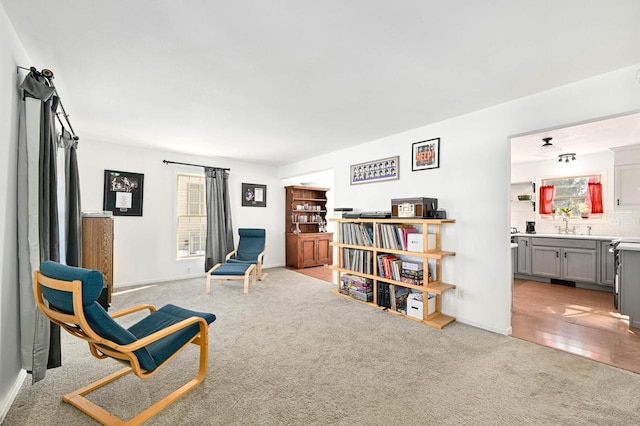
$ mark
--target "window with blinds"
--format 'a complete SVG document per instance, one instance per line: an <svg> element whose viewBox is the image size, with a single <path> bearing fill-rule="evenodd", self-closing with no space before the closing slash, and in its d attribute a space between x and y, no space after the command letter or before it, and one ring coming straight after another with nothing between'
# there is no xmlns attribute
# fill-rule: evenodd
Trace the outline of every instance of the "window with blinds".
<svg viewBox="0 0 640 426"><path fill-rule="evenodd" d="M177 259L205 256L206 240L206 225L207 225L205 193L205 179L203 175L183 174L178 174L177 197Z"/></svg>

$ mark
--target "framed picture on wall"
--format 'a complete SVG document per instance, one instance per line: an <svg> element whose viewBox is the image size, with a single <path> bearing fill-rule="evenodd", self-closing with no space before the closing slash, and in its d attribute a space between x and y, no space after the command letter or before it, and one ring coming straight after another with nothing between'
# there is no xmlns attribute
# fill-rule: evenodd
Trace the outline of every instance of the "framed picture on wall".
<svg viewBox="0 0 640 426"><path fill-rule="evenodd" d="M412 171L425 170L430 169L439 168L440 158L439 152L440 144L440 138L431 139L412 143Z"/></svg>
<svg viewBox="0 0 640 426"><path fill-rule="evenodd" d="M110 170L104 170L104 185L103 210L108 211L112 211L114 216L142 216L143 194L144 174Z"/></svg>
<svg viewBox="0 0 640 426"><path fill-rule="evenodd" d="M395 156L387 158L356 164L350 166L350 181L351 185L399 179L399 156Z"/></svg>
<svg viewBox="0 0 640 426"><path fill-rule="evenodd" d="M261 207L266 207L266 203L267 189L266 185L255 184L247 183L242 183L242 206Z"/></svg>

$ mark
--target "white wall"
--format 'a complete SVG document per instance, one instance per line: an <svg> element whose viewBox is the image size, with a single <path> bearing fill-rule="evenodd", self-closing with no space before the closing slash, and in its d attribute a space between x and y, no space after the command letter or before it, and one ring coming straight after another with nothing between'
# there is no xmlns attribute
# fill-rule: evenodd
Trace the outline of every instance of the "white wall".
<svg viewBox="0 0 640 426"><path fill-rule="evenodd" d="M15 33L2 6L0 5L0 165L0 233L2 240L0 247L0 422L1 423L25 375L21 367L19 348L19 309L17 253L17 220L16 209L18 116L19 94L17 88L24 74L17 75L16 66L30 66L31 62Z"/></svg>
<svg viewBox="0 0 640 426"><path fill-rule="evenodd" d="M234 233L234 243L238 243L237 228L242 227L257 227L266 229L268 250L264 258L265 268L284 265L284 190L275 168L225 159L179 154L155 150L134 148L118 144L83 140L81 133L78 151L83 211L101 211L103 206L104 170L115 170L144 174L143 205L143 216L114 216L114 287L119 287L182 278L187 276L204 274L204 259L176 260L176 205L176 184L178 172L195 173L204 172L201 168L195 167L163 164L163 160L230 168L229 185ZM267 207L241 207L241 186L242 182L267 185Z"/></svg>
<svg viewBox="0 0 640 426"><path fill-rule="evenodd" d="M293 164L280 168L279 175L284 178L301 174L306 170L318 170L330 165L334 168L336 205L357 207L362 210L390 210L390 198L425 196L439 198L439 204L456 223L443 228L443 248L457 252L456 257L445 259L442 278L464 290L465 300L458 300L454 292L447 292L443 298L443 312L456 316L459 321L504 334L510 333L510 312L511 290L509 235L510 217L510 136L634 110L640 108L640 86L634 81L637 65L431 125L387 137L358 146ZM353 186L349 185L349 165L394 155L401 155L400 180ZM435 137L441 137L440 169L411 172L411 143Z"/></svg>

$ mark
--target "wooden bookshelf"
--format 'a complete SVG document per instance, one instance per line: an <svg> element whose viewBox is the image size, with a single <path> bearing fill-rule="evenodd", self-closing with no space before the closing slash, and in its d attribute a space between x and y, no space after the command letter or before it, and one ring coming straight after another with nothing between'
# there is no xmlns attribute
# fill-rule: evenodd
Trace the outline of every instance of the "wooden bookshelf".
<svg viewBox="0 0 640 426"><path fill-rule="evenodd" d="M442 250L440 227L446 224L456 223L454 219L423 219L413 218L359 219L329 219L336 224L336 240L330 244L337 250L337 265L331 267L337 274L337 288L331 292L370 306L412 319L433 327L439 329L454 321L454 317L441 313L442 295L457 287L453 284L442 282L443 261L447 258L455 256L455 252ZM423 318L419 319L405 313L378 304L378 287L383 284L389 284L398 287L402 287L423 293ZM397 261L417 258L423 266L423 284L415 284L384 276L379 269L378 257L384 255L392 255L397 257ZM345 274L368 279L373 283L373 302L357 299L341 292L341 279ZM408 250L402 239L402 232L397 229L404 229L413 229L422 235L422 251ZM428 293L435 294L435 312L428 314ZM433 265L434 276L433 281L428 281L428 272ZM353 254L362 256L358 263L348 256ZM436 235L429 246L429 234ZM365 259L369 259L373 264L366 264ZM392 240L392 235L396 235L396 241ZM365 273L369 269L373 273ZM355 263L357 267L351 268Z"/></svg>

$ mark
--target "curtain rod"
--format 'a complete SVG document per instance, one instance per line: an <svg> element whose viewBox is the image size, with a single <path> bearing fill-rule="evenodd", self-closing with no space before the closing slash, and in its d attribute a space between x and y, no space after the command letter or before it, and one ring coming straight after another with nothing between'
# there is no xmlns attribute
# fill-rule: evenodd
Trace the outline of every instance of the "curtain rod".
<svg viewBox="0 0 640 426"><path fill-rule="evenodd" d="M201 165L188 163L178 162L163 160L163 163L166 164L176 164L189 166L200 167L208 167L217 168L219 167L207 166ZM219 168L226 171L228 171L231 169L229 168Z"/></svg>
<svg viewBox="0 0 640 426"><path fill-rule="evenodd" d="M52 71L48 69L44 69L39 72L35 67L25 68L27 67L17 66L17 72L18 74L20 69L29 71L35 74L39 74L46 78L48 83L52 86L55 92L58 96L58 104L62 110L62 114L67 124L67 126L64 125L60 117L60 112L56 111L55 114L57 119L62 127L68 127L68 129L71 133L74 140L78 142L79 137L76 135L67 114L56 88L51 82L54 76Z"/></svg>

